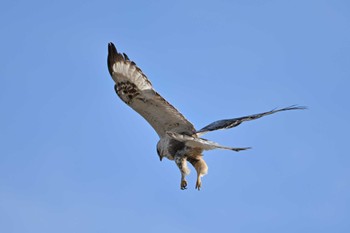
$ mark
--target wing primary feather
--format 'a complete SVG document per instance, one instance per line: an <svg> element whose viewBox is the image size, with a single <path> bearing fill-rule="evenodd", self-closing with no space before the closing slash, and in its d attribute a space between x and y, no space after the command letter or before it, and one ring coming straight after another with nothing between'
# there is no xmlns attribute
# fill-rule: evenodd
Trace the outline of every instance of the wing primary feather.
<svg viewBox="0 0 350 233"><path fill-rule="evenodd" d="M124 57L124 58L126 61L130 61L129 56L128 58L127 54L123 53Z"/></svg>
<svg viewBox="0 0 350 233"><path fill-rule="evenodd" d="M201 135L208 132L218 130L225 129L229 129L235 127L239 125L243 122L257 119L267 115L270 115L278 112L292 110L303 110L308 108L304 106L302 106L292 105L287 107L278 109L278 108L273 109L273 110L261 113L231 119L227 119L216 121L204 127L198 131L197 130L197 135Z"/></svg>
<svg viewBox="0 0 350 233"><path fill-rule="evenodd" d="M108 43L108 53L107 62L108 68L110 75L112 75L113 69L113 67L112 67L116 60L116 56L118 53L116 48L113 43L109 42L111 43Z"/></svg>
<svg viewBox="0 0 350 233"><path fill-rule="evenodd" d="M118 52L114 44L110 42L108 45L108 52L107 63L109 72L112 77L113 75L113 65L118 61L125 61L125 59L122 54L118 53Z"/></svg>

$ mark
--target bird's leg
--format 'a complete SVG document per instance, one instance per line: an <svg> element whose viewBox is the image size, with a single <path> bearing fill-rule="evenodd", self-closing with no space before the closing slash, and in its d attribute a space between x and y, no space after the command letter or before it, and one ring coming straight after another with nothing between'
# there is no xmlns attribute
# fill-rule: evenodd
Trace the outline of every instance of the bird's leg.
<svg viewBox="0 0 350 233"><path fill-rule="evenodd" d="M186 157L182 156L179 156L175 155L174 158L176 164L180 170L181 174L181 181L180 188L183 190L187 188L187 182L185 178L190 172L190 171L187 166L187 161Z"/></svg>
<svg viewBox="0 0 350 233"><path fill-rule="evenodd" d="M196 189L200 190L202 184L201 179L201 177L208 173L208 167L204 160L200 157L198 158L188 158L188 160L193 166L196 170L197 174Z"/></svg>

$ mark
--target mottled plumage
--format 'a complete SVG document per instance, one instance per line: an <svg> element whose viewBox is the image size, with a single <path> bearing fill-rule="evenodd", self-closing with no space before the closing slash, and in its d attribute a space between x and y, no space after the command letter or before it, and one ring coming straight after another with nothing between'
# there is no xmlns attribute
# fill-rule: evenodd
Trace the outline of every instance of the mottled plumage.
<svg viewBox="0 0 350 233"><path fill-rule="evenodd" d="M155 91L151 83L141 70L133 61L131 61L125 53L119 53L116 49L112 42L108 44L108 66L109 72L115 83L115 90L120 99L136 111L154 128L160 139L157 144L157 153L161 161L164 156L170 160L174 160L181 173L181 189L186 189L187 186L186 175L190 174L187 165L188 160L196 170L197 174L196 190L201 188L201 177L207 173L208 168L203 158L202 152L205 150L224 149L235 151L239 151L249 149L249 147L238 148L223 146L217 143L198 137L201 135L208 132L221 129L228 129L237 126L245 121L254 120L267 115L282 111L304 109L306 107L291 106L286 108L278 109L262 113L236 118L216 121L197 131L191 123L176 109Z"/></svg>

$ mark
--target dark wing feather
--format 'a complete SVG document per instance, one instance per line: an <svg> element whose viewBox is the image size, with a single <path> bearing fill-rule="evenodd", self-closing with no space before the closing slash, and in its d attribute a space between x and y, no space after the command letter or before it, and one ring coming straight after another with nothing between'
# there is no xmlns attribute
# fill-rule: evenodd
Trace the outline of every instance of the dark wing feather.
<svg viewBox="0 0 350 233"><path fill-rule="evenodd" d="M199 135L212 131L223 129L227 129L235 127L239 125L243 122L257 119L267 115L270 115L278 112L290 110L299 110L306 109L306 107L293 105L285 108L271 110L271 111L260 113L242 117L230 119L228 119L216 121L208 125L196 132L198 136Z"/></svg>
<svg viewBox="0 0 350 233"><path fill-rule="evenodd" d="M195 133L195 130L192 124L176 109L154 90L152 84L134 62L129 60L128 55L119 53L118 52L112 42L108 44L108 68L111 75L116 84L115 87L116 92L123 101L137 112L152 126L160 137L163 137L167 131L171 131L179 133L183 133L191 135Z"/></svg>

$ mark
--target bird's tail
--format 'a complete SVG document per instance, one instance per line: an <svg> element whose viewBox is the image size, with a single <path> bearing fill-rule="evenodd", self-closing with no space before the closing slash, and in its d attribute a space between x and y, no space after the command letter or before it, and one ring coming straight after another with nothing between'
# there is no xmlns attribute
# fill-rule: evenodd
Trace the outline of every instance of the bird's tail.
<svg viewBox="0 0 350 233"><path fill-rule="evenodd" d="M243 150L251 149L251 147L246 147L240 148L223 146L215 142L207 140L207 139L200 138L186 135L173 132L167 132L167 135L171 138L181 142L184 142L186 146L203 149L204 150L223 149L235 151L237 152Z"/></svg>

